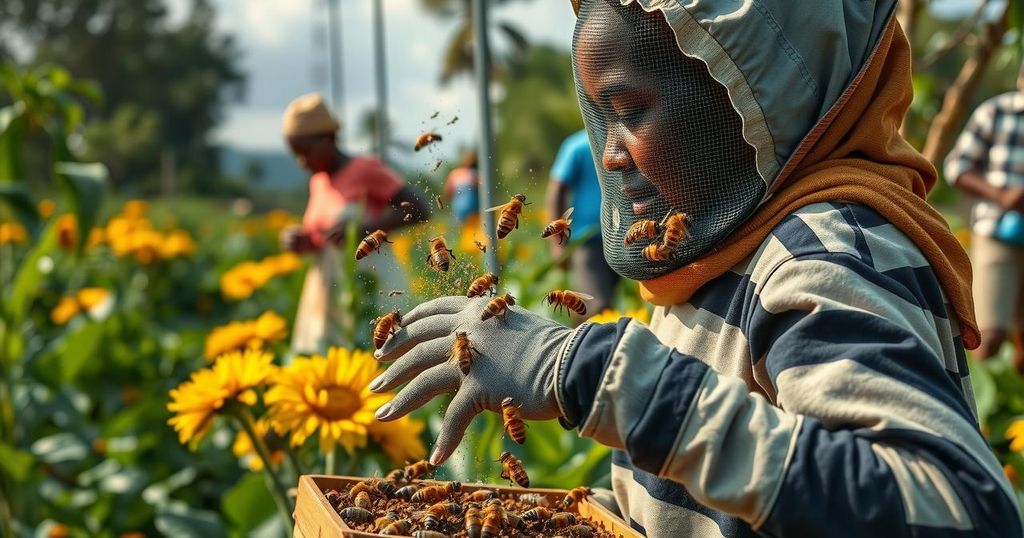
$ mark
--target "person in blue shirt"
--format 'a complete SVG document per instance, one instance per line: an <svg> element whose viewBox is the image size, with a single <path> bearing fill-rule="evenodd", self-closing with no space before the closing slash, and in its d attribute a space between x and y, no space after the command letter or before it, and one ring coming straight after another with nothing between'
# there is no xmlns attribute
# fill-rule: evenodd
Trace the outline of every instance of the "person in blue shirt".
<svg viewBox="0 0 1024 538"><path fill-rule="evenodd" d="M551 219L559 218L570 206L574 208L572 219L573 237L581 238L592 234L571 256L572 289L591 295L596 299L588 302L588 312L596 313L610 307L615 287L620 277L607 263L604 256L600 227L601 192L588 136L586 130L581 130L566 138L559 150L552 168L547 192L546 209ZM551 241L552 255L557 259L562 255L566 245Z"/></svg>

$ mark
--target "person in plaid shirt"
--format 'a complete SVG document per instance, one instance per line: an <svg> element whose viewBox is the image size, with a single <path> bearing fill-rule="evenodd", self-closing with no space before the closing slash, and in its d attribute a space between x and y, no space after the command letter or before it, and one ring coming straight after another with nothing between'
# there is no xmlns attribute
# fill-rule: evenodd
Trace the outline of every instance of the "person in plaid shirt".
<svg viewBox="0 0 1024 538"><path fill-rule="evenodd" d="M1000 224L1003 218L1020 216L1009 212L1024 212L1024 64L1022 64L1016 90L993 97L982 103L974 112L945 163L945 178L954 186L975 197L971 213L972 231L971 254L974 270L974 292L977 318L982 334L982 344L975 352L979 358L986 359L996 354L1002 345L1012 333L1014 345L1014 360L1017 370L1024 373L1024 287L1024 234L1006 230Z"/></svg>

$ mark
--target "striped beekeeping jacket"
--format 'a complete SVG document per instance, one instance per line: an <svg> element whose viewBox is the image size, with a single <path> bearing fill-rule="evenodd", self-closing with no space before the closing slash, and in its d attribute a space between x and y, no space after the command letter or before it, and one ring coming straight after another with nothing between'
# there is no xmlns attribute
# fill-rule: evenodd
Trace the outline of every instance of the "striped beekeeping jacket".
<svg viewBox="0 0 1024 538"><path fill-rule="evenodd" d="M616 324L583 324L559 356L557 397L568 425L578 425L582 434L615 448L611 478L619 510L635 529L655 537L712 536L814 537L819 536L1022 536L1021 517L1012 490L978 428L968 371L957 326L931 267L913 242L871 209L848 203L813 204L785 218L752 256L698 291L687 303L655 310L650 327L625 318Z"/></svg>

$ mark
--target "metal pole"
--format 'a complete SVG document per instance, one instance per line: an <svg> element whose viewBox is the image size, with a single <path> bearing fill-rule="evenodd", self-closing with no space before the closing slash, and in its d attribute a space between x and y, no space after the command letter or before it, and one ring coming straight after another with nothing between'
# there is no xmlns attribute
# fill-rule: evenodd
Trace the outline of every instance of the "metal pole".
<svg viewBox="0 0 1024 538"><path fill-rule="evenodd" d="M375 145L378 157L384 164L388 164L387 153L387 148L389 137L387 115L387 85L385 37L384 32L384 18L382 0L373 0L373 16L375 44L375 70L377 102L377 124Z"/></svg>
<svg viewBox="0 0 1024 538"><path fill-rule="evenodd" d="M344 120L345 111L344 104L343 65L343 45L340 21L341 16L340 9L340 0L327 0L328 14L328 52L330 79L330 99L334 113L342 126L337 135L337 144L339 148L344 148L344 129L346 124Z"/></svg>
<svg viewBox="0 0 1024 538"><path fill-rule="evenodd" d="M489 88L491 67L488 37L488 26L487 0L473 0L471 7L473 20L474 66L477 88L479 124L478 169L480 180L479 196L480 200L480 214L488 244L492 247L484 254L487 269L497 275L499 271L497 252L498 247L493 213L484 213L484 209L494 206L494 165L496 161L493 140L491 106Z"/></svg>

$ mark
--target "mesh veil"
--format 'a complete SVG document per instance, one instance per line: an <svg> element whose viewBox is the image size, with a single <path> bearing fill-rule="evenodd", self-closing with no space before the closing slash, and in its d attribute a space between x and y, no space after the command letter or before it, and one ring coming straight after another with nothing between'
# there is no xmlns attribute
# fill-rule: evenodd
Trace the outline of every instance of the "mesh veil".
<svg viewBox="0 0 1024 538"><path fill-rule="evenodd" d="M638 5L621 6L618 0L582 0L573 39L573 65L580 105L595 158L602 191L601 223L605 255L609 265L621 275L638 281L654 278L696 260L750 216L762 198L766 187L755 166L755 149L744 141L740 116L731 105L725 88L712 78L704 62L681 54L671 28L659 12L646 13ZM626 247L623 241L628 228L639 220L660 221L671 210L680 210L689 216L689 234L675 247L669 260L655 262L646 260L641 251L654 240L642 240Z"/></svg>

